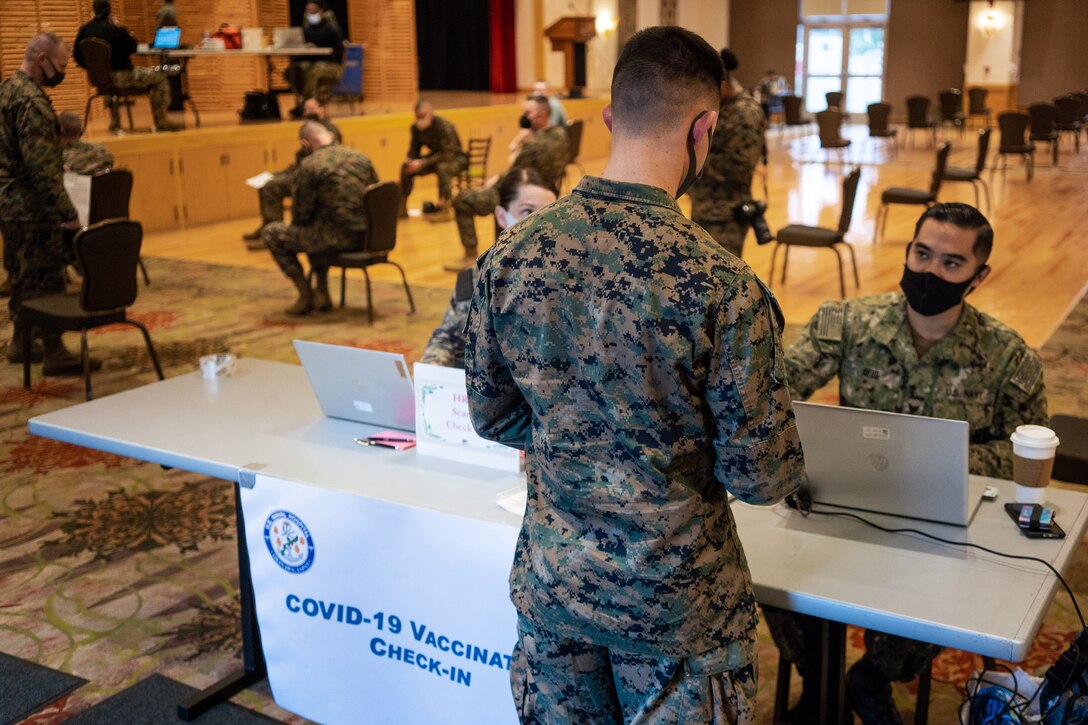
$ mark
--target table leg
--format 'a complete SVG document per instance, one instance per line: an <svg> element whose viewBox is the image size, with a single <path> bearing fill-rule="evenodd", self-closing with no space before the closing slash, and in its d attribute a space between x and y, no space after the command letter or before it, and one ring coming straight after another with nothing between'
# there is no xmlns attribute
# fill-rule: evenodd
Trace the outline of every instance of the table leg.
<svg viewBox="0 0 1088 725"><path fill-rule="evenodd" d="M193 720L211 708L265 678L267 673L256 615L255 604L246 539L239 484L234 482L239 570L239 588L241 603L241 617L243 652L243 669L235 672L181 702L178 706L178 717L184 721Z"/></svg>
<svg viewBox="0 0 1088 725"><path fill-rule="evenodd" d="M804 672L806 685L801 702L803 711L807 713L806 722L822 725L839 725L845 722L850 722L849 713L845 707L845 642L846 624L810 616L804 618L803 625L805 644Z"/></svg>

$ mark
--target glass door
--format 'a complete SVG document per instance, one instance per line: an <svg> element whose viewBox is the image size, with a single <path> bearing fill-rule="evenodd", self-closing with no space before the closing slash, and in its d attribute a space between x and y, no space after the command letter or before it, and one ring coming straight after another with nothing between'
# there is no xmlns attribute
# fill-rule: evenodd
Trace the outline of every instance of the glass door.
<svg viewBox="0 0 1088 725"><path fill-rule="evenodd" d="M879 24L835 23L831 24L804 24L800 33L796 59L801 70L798 88L805 98L805 108L811 114L827 108L826 92L843 92L843 111L848 114L865 114L868 105L882 100L884 63L884 26Z"/></svg>

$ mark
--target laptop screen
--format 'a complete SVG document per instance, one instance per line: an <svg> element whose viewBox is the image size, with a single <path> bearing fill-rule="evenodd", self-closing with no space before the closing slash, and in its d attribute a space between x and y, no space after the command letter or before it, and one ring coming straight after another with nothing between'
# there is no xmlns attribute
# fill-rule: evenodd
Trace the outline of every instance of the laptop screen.
<svg viewBox="0 0 1088 725"><path fill-rule="evenodd" d="M161 27L156 32L153 47L157 49L177 49L180 43L181 29L178 27Z"/></svg>

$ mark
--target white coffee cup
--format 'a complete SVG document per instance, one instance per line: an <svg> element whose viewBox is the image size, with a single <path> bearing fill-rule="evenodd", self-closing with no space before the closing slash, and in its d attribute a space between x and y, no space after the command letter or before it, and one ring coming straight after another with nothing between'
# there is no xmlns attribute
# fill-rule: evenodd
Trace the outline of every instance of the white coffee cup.
<svg viewBox="0 0 1088 725"><path fill-rule="evenodd" d="M1045 503L1046 488L1049 483L1056 451L1060 441L1054 432L1047 427L1035 425L1022 425L1017 427L1010 438L1013 444L1014 481L1016 482L1016 501L1022 503Z"/></svg>
<svg viewBox="0 0 1088 725"><path fill-rule="evenodd" d="M200 357L200 367L202 377L206 379L216 379L229 376L233 373L236 359L234 355L229 353L219 353Z"/></svg>

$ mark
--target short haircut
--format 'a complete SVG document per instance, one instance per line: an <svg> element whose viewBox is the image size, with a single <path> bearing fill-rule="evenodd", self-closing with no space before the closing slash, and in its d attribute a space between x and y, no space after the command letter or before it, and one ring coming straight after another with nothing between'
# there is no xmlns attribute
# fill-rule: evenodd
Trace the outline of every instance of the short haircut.
<svg viewBox="0 0 1088 725"><path fill-rule="evenodd" d="M529 96L527 100L534 103L543 111L550 112L550 103L547 97L535 94Z"/></svg>
<svg viewBox="0 0 1088 725"><path fill-rule="evenodd" d="M82 135L82 125L79 115L71 111L64 111L58 117L58 121L61 133L63 137L72 137L77 138Z"/></svg>
<svg viewBox="0 0 1088 725"><path fill-rule="evenodd" d="M111 5L110 0L94 0L92 8L94 17L96 18L100 18L109 16L111 12Z"/></svg>
<svg viewBox="0 0 1088 725"><path fill-rule="evenodd" d="M554 185L545 180L537 169L528 167L511 171L504 176L498 187L500 201L499 205L506 209L517 197L522 186L535 186L555 192Z"/></svg>
<svg viewBox="0 0 1088 725"><path fill-rule="evenodd" d="M41 32L32 37L28 42L24 55L24 60L28 62L32 61L41 53L45 53L50 54L58 45L62 45L63 43L59 36L51 32Z"/></svg>
<svg viewBox="0 0 1088 725"><path fill-rule="evenodd" d="M984 215L976 208L967 204L966 203L938 203L926 209L917 222L913 238L917 238L923 224L927 219L948 223L965 230L972 230L976 232L976 238L972 248L973 255L985 265L992 251L994 232L992 227Z"/></svg>
<svg viewBox="0 0 1088 725"><path fill-rule="evenodd" d="M413 108L414 112L418 113L423 106L434 106L426 99L420 98L415 104Z"/></svg>
<svg viewBox="0 0 1088 725"><path fill-rule="evenodd" d="M694 105L704 104L717 111L724 72L721 57L705 40L690 31L674 26L655 26L637 32L626 43L614 70L611 88L613 117L616 127L638 135L690 121L689 112Z"/></svg>
<svg viewBox="0 0 1088 725"><path fill-rule="evenodd" d="M334 134L323 124L317 121L309 120L302 124L299 131L299 139L316 140L327 138L334 138Z"/></svg>

